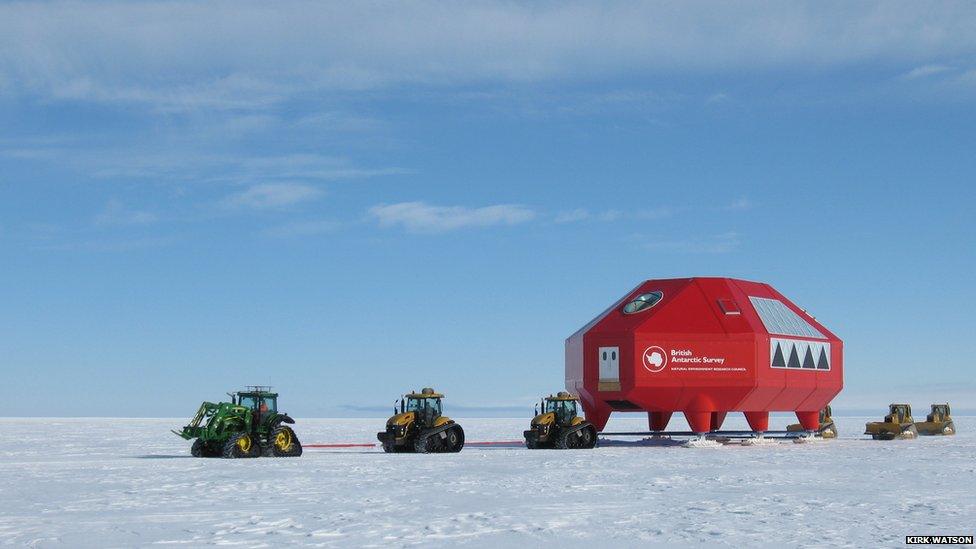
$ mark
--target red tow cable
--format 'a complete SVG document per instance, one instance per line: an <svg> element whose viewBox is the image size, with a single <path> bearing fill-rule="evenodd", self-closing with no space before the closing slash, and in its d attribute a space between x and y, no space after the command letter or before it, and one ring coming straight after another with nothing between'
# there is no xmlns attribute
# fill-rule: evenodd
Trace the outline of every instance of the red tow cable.
<svg viewBox="0 0 976 549"><path fill-rule="evenodd" d="M378 443L343 443L323 444L302 444L303 448L368 448L378 446ZM484 447L514 445L523 445L525 441L517 440L511 441L488 441L466 442L464 446L477 446Z"/></svg>

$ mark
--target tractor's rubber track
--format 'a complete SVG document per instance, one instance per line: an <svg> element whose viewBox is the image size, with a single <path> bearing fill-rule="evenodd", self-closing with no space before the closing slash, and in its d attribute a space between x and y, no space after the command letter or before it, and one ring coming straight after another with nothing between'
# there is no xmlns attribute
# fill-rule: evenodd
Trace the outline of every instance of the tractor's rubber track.
<svg viewBox="0 0 976 549"><path fill-rule="evenodd" d="M259 457L261 454L261 447L260 443L252 438L250 451L244 455L237 444L239 439L246 436L250 437L248 433L239 433L230 437L225 443L221 454L223 458L231 459L250 458Z"/></svg>
<svg viewBox="0 0 976 549"><path fill-rule="evenodd" d="M595 447L597 442L597 438L595 430L592 425L586 425L578 429L564 429L556 438L554 446L558 449L590 449Z"/></svg>
<svg viewBox="0 0 976 549"><path fill-rule="evenodd" d="M291 428L286 426L280 426L273 431L270 438L271 456L276 457L298 457L302 455L303 449L300 441L297 436ZM277 436L280 432L285 432L289 435L292 442L290 447L286 450L281 450L273 443Z"/></svg>
<svg viewBox="0 0 976 549"><path fill-rule="evenodd" d="M455 423L446 429L437 431L430 433L423 433L414 440L413 449L415 453L455 453L460 452L464 445L464 432L462 427ZM443 439L440 437L441 433L446 433L447 437Z"/></svg>

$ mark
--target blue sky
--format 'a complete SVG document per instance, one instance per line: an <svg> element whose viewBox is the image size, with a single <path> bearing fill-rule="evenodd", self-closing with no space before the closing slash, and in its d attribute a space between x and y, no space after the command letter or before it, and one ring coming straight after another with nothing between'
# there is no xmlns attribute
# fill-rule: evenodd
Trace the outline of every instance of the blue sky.
<svg viewBox="0 0 976 549"><path fill-rule="evenodd" d="M902 399L921 407L946 398L960 408L976 406L971 361L976 353L974 219L976 168L976 7L967 3L594 3L318 4L314 3L54 2L0 4L0 364L7 382L7 415L185 416L200 402L247 383L273 383L283 394L283 408L303 416L380 415L402 391L430 384L448 393L448 409L459 415L526 415L538 394L562 388L564 339L642 279L699 275L730 276L770 282L846 340L846 386L837 407L878 408Z"/></svg>

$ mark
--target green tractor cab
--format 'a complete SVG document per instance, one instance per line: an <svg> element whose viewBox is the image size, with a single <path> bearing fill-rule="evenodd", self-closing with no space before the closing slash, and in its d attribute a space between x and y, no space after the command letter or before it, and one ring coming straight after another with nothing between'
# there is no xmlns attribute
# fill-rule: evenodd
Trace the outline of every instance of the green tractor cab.
<svg viewBox="0 0 976 549"><path fill-rule="evenodd" d="M870 422L866 424L865 434L870 434L874 440L912 439L918 438L918 431L912 417L911 408L909 404L893 404L889 405L889 414L885 416L884 420L880 422Z"/></svg>
<svg viewBox="0 0 976 549"><path fill-rule="evenodd" d="M385 430L376 434L385 452L392 453L414 452L419 453L432 453L459 452L464 446L464 432L461 426L448 417L442 414L442 400L444 395L436 392L431 388L425 388L418 392L409 393L400 398L399 407L394 406L394 415L387 420Z"/></svg>
<svg viewBox="0 0 976 549"><path fill-rule="evenodd" d="M247 458L260 456L295 457L302 455L302 445L291 427L295 420L277 409L277 393L271 392L270 387L260 386L249 386L246 390L228 394L232 402L202 403L195 416L182 430L171 432L187 440L194 440L190 453L195 457Z"/></svg>
<svg viewBox="0 0 976 549"><path fill-rule="evenodd" d="M954 435L956 432L953 420L952 420L948 403L944 404L931 404L931 411L924 422L916 422L915 425L919 435L928 436L940 435L945 436Z"/></svg>
<svg viewBox="0 0 976 549"><path fill-rule="evenodd" d="M815 435L827 439L832 439L837 438L838 432L832 416L831 408L829 405L819 411L819 427ZM787 426L787 431L794 432L806 431L800 423L795 424L791 424Z"/></svg>
<svg viewBox="0 0 976 549"><path fill-rule="evenodd" d="M595 427L578 414L578 398L567 392L561 392L543 399L537 407L529 429L523 432L527 449L558 448L556 449L587 449L595 447L597 442L597 433Z"/></svg>

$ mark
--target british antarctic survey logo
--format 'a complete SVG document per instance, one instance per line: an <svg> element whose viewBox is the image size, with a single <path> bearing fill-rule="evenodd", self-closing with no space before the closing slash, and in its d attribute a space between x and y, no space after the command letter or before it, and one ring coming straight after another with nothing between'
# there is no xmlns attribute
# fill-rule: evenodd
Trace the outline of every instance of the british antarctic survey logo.
<svg viewBox="0 0 976 549"><path fill-rule="evenodd" d="M650 346L643 351L643 365L649 372L654 373L662 371L667 365L668 359L668 355L663 348L656 346Z"/></svg>

